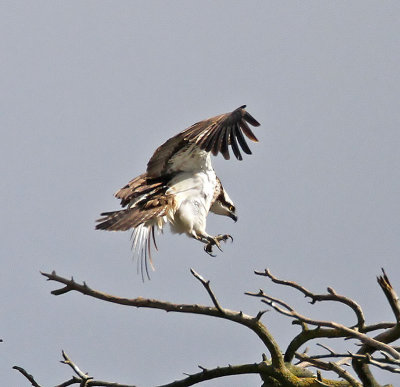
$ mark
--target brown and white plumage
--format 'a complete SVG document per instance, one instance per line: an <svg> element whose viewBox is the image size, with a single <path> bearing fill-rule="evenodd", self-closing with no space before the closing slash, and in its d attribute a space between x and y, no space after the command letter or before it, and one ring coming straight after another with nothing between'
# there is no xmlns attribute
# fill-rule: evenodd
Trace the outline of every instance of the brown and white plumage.
<svg viewBox="0 0 400 387"><path fill-rule="evenodd" d="M154 229L162 230L165 224L170 223L172 232L185 234L204 243L206 252L212 254L212 246L220 247L219 241L228 239L229 235L220 235L213 237L207 234L205 230L208 212L229 216L236 221L235 207L212 168L210 154L216 155L220 152L226 160L230 158L229 147L238 160L242 160L241 149L247 154L251 154L243 134L252 141L258 141L248 125L257 126L261 125L245 110L245 104L232 112L213 117L196 123L168 140L156 150L148 163L146 172L132 180L114 195L121 201L122 210L103 213L95 229L122 231L133 229L132 240L132 247L136 255L141 258L142 274L144 265L147 273L147 261L151 261L151 239L155 244Z"/></svg>

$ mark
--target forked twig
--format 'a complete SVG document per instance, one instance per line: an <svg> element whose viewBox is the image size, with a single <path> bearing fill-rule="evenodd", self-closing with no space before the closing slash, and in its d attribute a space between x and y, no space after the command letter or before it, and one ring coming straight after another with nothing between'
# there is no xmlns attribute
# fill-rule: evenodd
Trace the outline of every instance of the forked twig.
<svg viewBox="0 0 400 387"><path fill-rule="evenodd" d="M14 369L18 371L30 382L33 387L41 387L41 385L37 383L33 376L26 371L26 370L21 367L17 366L13 366L13 370Z"/></svg>
<svg viewBox="0 0 400 387"><path fill-rule="evenodd" d="M268 295L262 290L256 293L246 292L249 295L261 298L261 301L272 307L273 309L282 314L296 319L301 322L319 327L328 327L342 333L346 336L358 339L363 343L377 350L381 350L389 354L395 358L400 360L400 353L391 346L382 341L375 338L371 338L357 329L347 327L341 324L331 321L327 321L312 319L302 315L287 303L277 298Z"/></svg>
<svg viewBox="0 0 400 387"><path fill-rule="evenodd" d="M345 370L341 368L338 364L331 362L324 362L304 354L296 353L296 358L302 361L307 362L319 368L319 369L333 371L338 375L347 381L351 386L356 387L362 387L361 383L360 383L352 376Z"/></svg>
<svg viewBox="0 0 400 387"><path fill-rule="evenodd" d="M361 330L365 325L365 319L364 314L361 307L358 303L351 299L342 295L337 294L333 288L329 287L327 288L328 294L317 294L310 291L304 287L293 281L289 281L280 279L272 275L272 274L268 268L263 271L264 272L256 271L255 272L256 275L264 276L269 278L275 283L286 286L294 288L303 293L305 297L311 298L311 304L322 301L334 301L345 304L351 308L355 314L357 318L357 322L356 326Z"/></svg>
<svg viewBox="0 0 400 387"><path fill-rule="evenodd" d="M223 314L225 313L223 309L220 305L215 295L212 290L210 285L210 281L205 279L193 269L191 267L190 271L193 276L200 281L207 291L215 307Z"/></svg>

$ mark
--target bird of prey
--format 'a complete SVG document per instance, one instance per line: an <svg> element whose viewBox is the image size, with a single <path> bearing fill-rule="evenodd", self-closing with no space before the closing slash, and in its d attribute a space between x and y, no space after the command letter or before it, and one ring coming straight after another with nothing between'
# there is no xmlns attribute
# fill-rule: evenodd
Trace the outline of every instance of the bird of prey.
<svg viewBox="0 0 400 387"><path fill-rule="evenodd" d="M230 217L236 222L237 218L235 206L222 185L211 164L211 154L215 156L220 152L226 160L230 158L229 147L238 160L242 160L240 148L247 154L251 153L243 134L254 142L258 141L249 126L260 126L259 122L248 113L244 105L231 112L213 117L196 123L168 140L156 150L148 163L146 172L135 178L115 193L115 197L121 200L122 210L102 213L95 229L114 231L123 231L132 229L132 248L136 257L140 258L142 275L144 265L148 276L147 260L153 268L151 256L151 240L157 250L154 232L156 228L162 231L164 226L169 223L173 233L184 234L205 244L203 249L212 256L213 245L221 250L220 242L232 237L226 234L211 236L206 231L206 220L209 212Z"/></svg>

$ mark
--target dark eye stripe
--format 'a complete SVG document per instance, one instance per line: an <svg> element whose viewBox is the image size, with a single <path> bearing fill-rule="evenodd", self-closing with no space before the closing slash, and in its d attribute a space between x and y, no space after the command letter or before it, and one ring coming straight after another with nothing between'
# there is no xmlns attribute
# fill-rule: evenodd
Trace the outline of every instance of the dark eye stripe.
<svg viewBox="0 0 400 387"><path fill-rule="evenodd" d="M232 210L236 209L234 208L236 207L232 204L227 202L224 198L222 194L220 194L217 199L217 200L221 202L222 205L228 208L232 207L233 208Z"/></svg>

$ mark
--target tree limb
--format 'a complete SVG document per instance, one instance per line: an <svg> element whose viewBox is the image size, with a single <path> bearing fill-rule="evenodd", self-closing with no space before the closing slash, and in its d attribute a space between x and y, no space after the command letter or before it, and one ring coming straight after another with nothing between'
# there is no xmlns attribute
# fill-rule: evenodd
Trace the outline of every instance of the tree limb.
<svg viewBox="0 0 400 387"><path fill-rule="evenodd" d="M57 275L55 271L51 273L40 273L50 281L54 281L65 285L63 288L51 291L52 295L59 295L74 291L99 299L109 302L128 306L158 309L164 310L168 312L174 312L196 314L206 315L221 318L232 321L247 327L253 331L263 342L270 352L273 365L278 368L284 368L283 356L276 341L265 326L259 320L259 318L247 315L242 312L233 311L229 309L189 304L177 304L153 299L149 299L140 297L132 299L114 296L92 289L84 282L81 284L75 282L73 278L67 279Z"/></svg>
<svg viewBox="0 0 400 387"><path fill-rule="evenodd" d="M340 295L335 292L333 288L329 287L327 289L329 294L316 294L310 291L304 287L296 283L296 282L278 279L277 277L273 276L268 268L263 272L255 271L256 275L264 276L269 278L275 283L297 289L307 297L311 298L311 305L317 302L326 301L334 301L345 304L352 309L355 314L357 318L357 322L356 326L360 329L365 326L365 319L364 314L360 305L353 300L347 297Z"/></svg>
<svg viewBox="0 0 400 387"><path fill-rule="evenodd" d="M37 383L33 376L26 371L26 370L21 367L17 366L13 366L13 370L14 369L18 371L30 382L33 387L41 387L41 385Z"/></svg>
<svg viewBox="0 0 400 387"><path fill-rule="evenodd" d="M197 273L194 269L190 269L191 273L194 277L200 281L207 291L214 305L221 313L222 314L224 314L224 312L219 303L211 288L209 280L205 280L201 275Z"/></svg>
<svg viewBox="0 0 400 387"><path fill-rule="evenodd" d="M349 373L343 369L337 364L332 362L324 362L318 359L308 356L304 354L296 354L296 358L300 360L308 362L320 369L334 371L338 375L347 381L351 386L356 387L363 387L354 377L352 377Z"/></svg>
<svg viewBox="0 0 400 387"><path fill-rule="evenodd" d="M389 344L400 337L400 302L385 272L377 280L388 301L396 319L396 323L386 322L366 325L364 315L360 306L350 298L337 294L332 288L328 288L328 294L316 294L294 282L282 280L272 275L268 269L255 273L269 278L275 283L294 288L310 299L312 304L321 301L332 301L347 305L356 314L357 324L349 327L333 321L316 320L300 314L288 303L282 300L268 295L261 290L257 293L246 292L245 294L260 298L262 302L270 306L279 313L294 319L293 323L301 325L303 330L290 342L284 357L276 341L266 327L260 320L266 310L261 310L254 316L222 307L209 282L191 268L191 273L203 286L211 300L212 306L192 304L179 304L141 297L133 298L118 297L92 289L85 282L81 284L69 279L57 275L55 271L51 273L40 273L49 280L62 284L61 288L52 291L52 295L60 295L75 291L104 301L132 307L158 309L170 312L198 314L216 317L235 322L252 330L262 341L272 357L269 361L265 355L261 363L246 364L209 369L199 366L202 371L192 374L188 374L182 379L158 387L186 387L205 381L232 375L247 374L258 374L264 382L263 387L319 387L323 386L333 387L380 387L369 369L369 365L377 367L393 373L400 373L400 349ZM337 337L359 339L362 344L360 350L355 354L350 352L338 353L325 345L316 343L329 353L320 355L297 354L297 349L310 340L318 338L339 338ZM82 387L100 386L105 387L135 387L111 382L97 381L79 368L64 351L62 363L71 367L75 376L56 387L67 387L78 383ZM305 369L310 365L318 369L334 372L345 381L323 379L319 370L316 375ZM14 366L34 387L41 387L29 373L22 368ZM343 368L350 359L360 381ZM377 330L384 331L372 338L366 334ZM299 364L290 364L294 357L301 360ZM375 351L380 351L381 357L371 357ZM309 326L316 327L311 330Z"/></svg>
<svg viewBox="0 0 400 387"><path fill-rule="evenodd" d="M203 367L199 367L202 371L198 373L190 375L183 379L175 381L171 383L164 384L157 387L184 387L191 386L198 383L205 381L223 377L228 376L244 374L260 374L261 370L261 363L250 364L238 365L234 366L230 365L226 367L219 367L212 369L207 369Z"/></svg>
<svg viewBox="0 0 400 387"><path fill-rule="evenodd" d="M326 327L335 329L349 337L358 339L363 343L368 345L378 350L381 350L388 353L396 359L400 359L400 353L390 346L376 338L371 338L355 329L347 327L341 324L331 321L315 320L302 315L294 310L289 304L279 299L270 296L266 294L261 290L259 293L253 293L247 292L246 294L262 298L262 302L266 303L278 312L282 314L296 319L302 322L319 327ZM389 332L386 331L380 335L385 335Z"/></svg>
<svg viewBox="0 0 400 387"><path fill-rule="evenodd" d="M387 344L392 342L400 338L400 323L399 318L400 312L399 299L390 282L384 270L382 268L383 275L378 277L377 280L389 303L396 318L396 324L392 327L374 337L375 342L381 342L388 346ZM353 358L352 364L353 368L362 382L367 387L374 387L379 386L372 373L369 368L368 363ZM378 349L369 342L364 342L357 354L366 355L371 355ZM396 359L400 359L400 353L396 348L391 347L394 352L389 354Z"/></svg>
<svg viewBox="0 0 400 387"><path fill-rule="evenodd" d="M382 269L383 275L377 277L377 280L389 303L395 316L397 324L400 324L400 303L399 298L393 288L390 282L388 277L385 272L383 268Z"/></svg>
<svg viewBox="0 0 400 387"><path fill-rule="evenodd" d="M59 384L55 387L67 387L75 384L79 384L82 387L136 387L136 386L103 381L95 380L90 376L86 373L82 372L76 364L68 357L64 351L62 351L62 355L64 360L61 360L61 363L69 365L77 375L72 377L71 379L61 384ZM29 373L21 367L16 366L12 367L17 370L28 379L32 386L37 387L41 387Z"/></svg>

